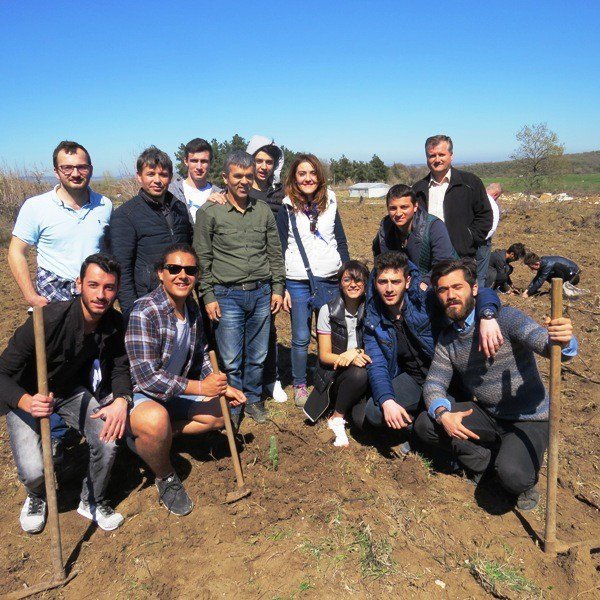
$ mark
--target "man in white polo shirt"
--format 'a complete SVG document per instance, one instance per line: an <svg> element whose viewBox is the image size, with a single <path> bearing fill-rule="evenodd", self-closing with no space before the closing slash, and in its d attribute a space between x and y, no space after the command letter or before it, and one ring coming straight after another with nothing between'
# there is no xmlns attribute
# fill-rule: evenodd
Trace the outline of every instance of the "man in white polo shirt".
<svg viewBox="0 0 600 600"><path fill-rule="evenodd" d="M26 302L32 306L44 306L50 302L71 300L76 294L75 284L81 265L87 256L104 250L104 236L109 224L112 210L111 201L90 189L89 184L93 171L89 154L85 148L76 142L62 141L53 152L54 173L59 182L52 191L27 199L20 209L13 231L8 253L9 266ZM35 283L31 280L27 256L32 246L37 249L37 268Z"/></svg>
<svg viewBox="0 0 600 600"><path fill-rule="evenodd" d="M74 141L62 141L53 152L54 173L59 182L52 191L27 199L21 207L14 227L8 253L9 266L26 302L31 306L44 306L50 302L72 300L77 294L75 281L79 276L81 265L87 257L103 250L105 233L109 225L112 208L111 201L88 187L93 171L90 156L84 147ZM51 416L54 461L58 468L62 461L62 441L68 427L57 413ZM35 282L31 279L27 256L33 246L37 252L37 267Z"/></svg>

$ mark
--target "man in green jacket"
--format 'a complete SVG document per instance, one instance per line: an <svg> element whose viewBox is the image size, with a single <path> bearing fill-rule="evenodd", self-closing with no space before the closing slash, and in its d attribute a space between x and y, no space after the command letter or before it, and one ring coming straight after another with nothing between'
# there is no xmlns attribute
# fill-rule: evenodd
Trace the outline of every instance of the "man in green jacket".
<svg viewBox="0 0 600 600"><path fill-rule="evenodd" d="M207 203L197 212L193 244L199 256L201 272L200 291L209 317L214 325L215 337L229 385L243 391L247 398L246 413L258 423L267 421L267 412L261 399L264 364L268 349L270 314L276 314L282 306L285 275L281 246L274 217L267 204L248 196L254 177L254 158L246 152L236 151L229 155L225 163L223 175L227 200L225 204ZM232 416L234 423L239 426L242 408L234 408Z"/></svg>

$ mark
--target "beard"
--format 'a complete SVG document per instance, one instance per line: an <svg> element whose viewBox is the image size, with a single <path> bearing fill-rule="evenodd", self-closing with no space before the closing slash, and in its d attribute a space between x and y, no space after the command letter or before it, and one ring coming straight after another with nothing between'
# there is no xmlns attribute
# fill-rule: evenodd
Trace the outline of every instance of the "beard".
<svg viewBox="0 0 600 600"><path fill-rule="evenodd" d="M451 320L459 322L460 321L464 321L466 318L472 311L475 306L475 299L473 295L472 295L467 298L464 304L462 302L450 305L447 305L444 307L445 313Z"/></svg>

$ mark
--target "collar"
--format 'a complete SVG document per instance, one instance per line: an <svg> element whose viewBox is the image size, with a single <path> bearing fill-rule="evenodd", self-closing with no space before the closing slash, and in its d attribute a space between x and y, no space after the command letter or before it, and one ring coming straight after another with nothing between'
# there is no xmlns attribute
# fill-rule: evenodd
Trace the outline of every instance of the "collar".
<svg viewBox="0 0 600 600"><path fill-rule="evenodd" d="M170 208L172 195L168 190L165 193L163 202L158 201L147 193L142 187L137 194L150 206L155 209L160 210L167 210Z"/></svg>
<svg viewBox="0 0 600 600"><path fill-rule="evenodd" d="M51 197L54 202L59 206L68 210L76 210L71 207L65 204L63 200L60 199L56 191L60 188L60 184L56 184L51 193ZM92 190L88 185L87 189L88 193L88 202L81 206L79 210L86 208L89 208L92 202Z"/></svg>
<svg viewBox="0 0 600 600"><path fill-rule="evenodd" d="M452 172L452 169L450 168L440 183L436 182L430 172L429 181L429 187L438 187L445 184L446 183L450 183L451 176Z"/></svg>
<svg viewBox="0 0 600 600"><path fill-rule="evenodd" d="M249 194L248 198L246 208L244 212L247 212L248 210L252 210L256 201L252 198L251 198ZM227 204L226 202L227 209L230 213L231 212L233 211L240 212L227 198Z"/></svg>
<svg viewBox="0 0 600 600"><path fill-rule="evenodd" d="M457 332L462 333L467 331L473 326L475 318L475 310L474 308L465 320L464 326L461 327L457 322L453 322L453 326Z"/></svg>

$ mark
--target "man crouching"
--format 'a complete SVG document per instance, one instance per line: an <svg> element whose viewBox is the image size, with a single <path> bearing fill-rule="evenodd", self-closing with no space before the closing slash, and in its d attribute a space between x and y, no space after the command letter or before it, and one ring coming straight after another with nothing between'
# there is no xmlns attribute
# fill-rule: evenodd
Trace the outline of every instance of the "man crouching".
<svg viewBox="0 0 600 600"><path fill-rule="evenodd" d="M114 530L122 524L124 518L107 504L105 494L117 448L115 442L125 434L128 403L131 399L131 382L127 358L123 342L124 329L121 315L112 307L117 294L121 274L119 264L107 255L93 254L84 261L76 285L80 296L72 300L48 304L43 310L47 364L49 396L36 393L37 379L33 321L31 317L17 329L0 358L0 412L6 413L8 434L19 477L28 494L20 516L21 528L28 533L37 533L43 530L46 520L46 506L41 441L38 418L48 417L55 411L73 428L85 437L90 449L89 463L77 513L95 522L104 530Z"/></svg>
<svg viewBox="0 0 600 600"><path fill-rule="evenodd" d="M167 248L157 266L157 273L161 284L152 292L136 301L130 316L125 342L130 361L134 387L133 406L130 412L130 430L134 440L136 453L147 463L154 473L160 501L171 513L181 516L191 513L193 504L171 464L170 453L173 434L201 434L225 426L218 399L223 394L234 407L247 401L243 393L227 385L226 375L212 373L199 307L191 295L196 283L199 269L197 256L192 246L177 244Z"/></svg>
<svg viewBox="0 0 600 600"><path fill-rule="evenodd" d="M434 356L424 387L424 397L428 412L420 415L415 424L415 432L425 442L451 452L474 482L478 482L488 469L494 470L502 486L517 497L517 506L522 510L531 510L538 504L539 496L536 485L548 439L549 396L543 385L536 363L534 353L549 357L551 342L561 344L563 360L577 354L577 341L572 335L571 319L561 317L549 321L547 330L515 307L502 307L498 320L502 334L509 343L502 344L492 360L477 351L477 327L474 323L474 309L477 292L476 273L472 264L464 261L443 261L433 268L431 280L440 302L451 323L439 337ZM470 393L476 397L476 401L452 403L447 399L448 386L455 373Z"/></svg>

